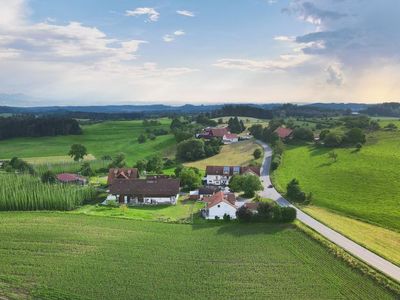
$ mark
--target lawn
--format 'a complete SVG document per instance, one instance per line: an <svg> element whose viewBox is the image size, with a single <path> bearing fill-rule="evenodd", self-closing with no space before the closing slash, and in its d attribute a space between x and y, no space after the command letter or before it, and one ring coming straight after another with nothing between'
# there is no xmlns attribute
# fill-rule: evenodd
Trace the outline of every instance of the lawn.
<svg viewBox="0 0 400 300"><path fill-rule="evenodd" d="M273 176L279 189L284 190L291 179L296 178L300 181L301 186L305 192L312 192L314 205L331 209L356 218L398 231L400 230L400 185L398 184L400 176L400 133L380 131L369 135L367 144L358 152L353 149L335 149L339 159L335 162L328 158L328 153L332 149L322 148L317 148L311 145L307 146L288 146L283 158L282 164Z"/></svg>
<svg viewBox="0 0 400 300"><path fill-rule="evenodd" d="M34 294L37 299L228 299L391 299L395 298L371 280L361 275L333 256L323 247L289 224L284 226L257 224L194 225L170 224L57 213L0 213L0 293L6 298L21 298Z"/></svg>
<svg viewBox="0 0 400 300"><path fill-rule="evenodd" d="M198 213L200 209L204 207L202 203L185 200L181 200L175 205L141 206L143 207L130 207L122 206L117 208L113 208L104 206L88 205L82 207L72 212L72 213L98 216L103 216L142 220L149 220L167 222L178 222L176 221L190 222L192 214Z"/></svg>
<svg viewBox="0 0 400 300"><path fill-rule="evenodd" d="M327 225L337 231L345 235L360 244L400 266L400 233L377 226L340 215L325 209L313 206L304 207L304 211Z"/></svg>
<svg viewBox="0 0 400 300"><path fill-rule="evenodd" d="M201 160L195 162L185 163L186 166L195 167L202 170L205 170L207 165L213 165L242 166L250 165L249 164L254 161L253 153L255 149L260 148L258 149L263 150L262 147L257 144L252 140L244 141L228 145L224 145L221 150L221 152L217 155ZM262 159L261 158L255 162L261 164Z"/></svg>
<svg viewBox="0 0 400 300"><path fill-rule="evenodd" d="M147 140L144 144L139 144L137 140L138 136L146 130L141 121L110 121L89 125L83 125L83 135L75 135L51 137L25 138L18 138L0 141L0 158L11 158L15 156L22 158L27 158L40 157L43 161L43 157L54 156L65 156L68 152L72 144L79 143L87 147L89 153L99 159L104 155L114 155L121 152L126 154L126 160L129 166L133 164L140 159L155 155L169 156L173 156L176 142L172 134L163 136L159 136L153 141ZM160 119L162 125L150 127L153 128L162 128L169 129L170 119Z"/></svg>

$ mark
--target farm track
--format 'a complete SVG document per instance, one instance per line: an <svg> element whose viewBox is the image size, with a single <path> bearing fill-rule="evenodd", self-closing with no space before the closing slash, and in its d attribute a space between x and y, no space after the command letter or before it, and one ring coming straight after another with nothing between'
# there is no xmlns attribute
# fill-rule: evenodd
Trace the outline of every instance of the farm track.
<svg viewBox="0 0 400 300"><path fill-rule="evenodd" d="M287 206L294 207L297 212L297 219L311 228L332 242L345 250L349 253L358 258L377 270L400 283L400 268L376 254L370 251L318 221L294 206L279 193L274 187L268 188L272 183L270 177L270 168L272 156L272 149L266 144L262 142L258 142L264 147L264 160L262 166L261 174L264 190L261 194L263 197L271 199L277 202L281 206Z"/></svg>

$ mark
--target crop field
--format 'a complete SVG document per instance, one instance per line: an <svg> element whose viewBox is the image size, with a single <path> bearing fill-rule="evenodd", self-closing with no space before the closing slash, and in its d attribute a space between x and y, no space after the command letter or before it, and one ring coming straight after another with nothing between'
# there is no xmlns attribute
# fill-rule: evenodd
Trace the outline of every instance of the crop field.
<svg viewBox="0 0 400 300"><path fill-rule="evenodd" d="M190 222L192 214L199 214L200 209L204 207L203 203L185 200L184 201L180 201L175 205L140 206L134 207L130 207L122 206L117 208L113 208L104 206L87 205L73 211L72 213L82 214L94 216L103 216L129 219L144 220L148 220L166 222L175 222L179 221L186 222Z"/></svg>
<svg viewBox="0 0 400 300"><path fill-rule="evenodd" d="M18 175L0 174L0 210L20 210L70 210L82 204L83 201L94 197L94 190L89 187L83 187L71 185L51 184L43 184L38 178L27 175Z"/></svg>
<svg viewBox="0 0 400 300"><path fill-rule="evenodd" d="M368 222L399 231L400 227L399 205L400 201L400 186L398 182L400 175L400 133L380 131L369 135L367 144L358 152L353 149L336 149L339 158L336 163L327 157L331 149L323 148L316 148L312 146L288 146L283 158L282 164L274 175L274 180L280 190L285 190L287 184L292 178L297 178L304 191L313 193L313 205L324 207Z"/></svg>
<svg viewBox="0 0 400 300"><path fill-rule="evenodd" d="M0 293L6 298L11 296L23 298L30 294L39 299L202 299L208 298L231 299L394 299L392 295L368 278L361 275L331 255L325 248L309 238L292 225L281 226L260 224L244 225L239 224L211 225L197 225L169 224L100 217L92 217L59 213L0 213Z"/></svg>
<svg viewBox="0 0 400 300"><path fill-rule="evenodd" d="M358 243L398 265L400 265L400 233L367 223L363 222L344 216L338 214L325 209L313 206L308 206L303 208L304 211L324 223L335 230L345 235Z"/></svg>
<svg viewBox="0 0 400 300"><path fill-rule="evenodd" d="M201 170L205 170L207 165L231 165L244 166L248 165L253 162L261 165L262 159L255 161L253 155L254 150L258 148L263 151L262 147L257 144L251 140L243 141L236 143L228 145L223 146L220 153L214 156L201 160L195 162L185 163L185 166L195 167Z"/></svg>
<svg viewBox="0 0 400 300"><path fill-rule="evenodd" d="M40 157L42 162L44 157L59 156L63 156L67 155L71 145L75 143L83 144L91 155L99 159L104 155L114 155L122 152L126 154L126 161L130 166L140 159L155 155L172 156L174 155L175 140L172 134L157 137L154 141L148 140L144 144L139 144L137 140L138 136L145 131L145 126L139 121L111 121L88 125L83 125L83 135L75 135L51 137L25 138L18 138L0 141L0 158L11 158L15 156L22 158L29 158ZM162 128L169 129L170 120L166 119L159 119L162 125L156 126L150 128Z"/></svg>

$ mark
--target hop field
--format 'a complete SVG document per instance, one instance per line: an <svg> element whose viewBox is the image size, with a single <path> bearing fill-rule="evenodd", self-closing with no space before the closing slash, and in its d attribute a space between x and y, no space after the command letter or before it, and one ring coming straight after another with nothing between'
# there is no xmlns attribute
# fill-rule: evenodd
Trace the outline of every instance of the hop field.
<svg viewBox="0 0 400 300"><path fill-rule="evenodd" d="M89 187L76 186L72 185L51 184L43 184L40 179L29 175L5 174L0 174L0 210L7 211L11 211L56 210L70 210L82 204L83 201L94 197L95 192L93 188Z"/></svg>

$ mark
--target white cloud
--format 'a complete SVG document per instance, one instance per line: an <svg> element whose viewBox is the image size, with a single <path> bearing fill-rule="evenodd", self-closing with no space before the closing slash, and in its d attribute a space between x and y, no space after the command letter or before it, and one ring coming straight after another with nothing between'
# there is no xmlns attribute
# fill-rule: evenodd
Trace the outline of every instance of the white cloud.
<svg viewBox="0 0 400 300"><path fill-rule="evenodd" d="M331 65L326 69L327 75L327 80L326 80L328 84L332 84L338 86L342 85L344 81L342 71L340 70L340 66L336 65Z"/></svg>
<svg viewBox="0 0 400 300"><path fill-rule="evenodd" d="M295 41L295 37L289 36L276 36L275 35L274 40L278 41L287 42L291 42Z"/></svg>
<svg viewBox="0 0 400 300"><path fill-rule="evenodd" d="M289 55L281 55L278 59L272 60L262 60L240 59L231 59L227 58L218 60L214 65L214 66L227 69L236 69L241 70L262 72L275 71L282 71L296 67L300 66L309 60L309 58L307 55L299 54L291 54Z"/></svg>
<svg viewBox="0 0 400 300"><path fill-rule="evenodd" d="M159 21L158 20L160 16L160 13L155 10L154 8L146 7L139 7L141 8L137 8L134 10L127 10L125 14L127 16L136 16L147 15L148 17L148 21L153 22Z"/></svg>
<svg viewBox="0 0 400 300"><path fill-rule="evenodd" d="M177 36L182 36L186 34L183 30L178 30L176 31L171 34L165 34L163 37L163 41L168 42L168 43L174 41Z"/></svg>
<svg viewBox="0 0 400 300"><path fill-rule="evenodd" d="M186 10L177 10L176 13L183 16L190 17L195 17L195 14L193 12Z"/></svg>

